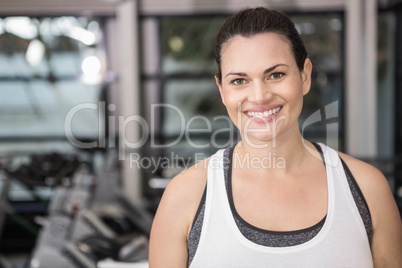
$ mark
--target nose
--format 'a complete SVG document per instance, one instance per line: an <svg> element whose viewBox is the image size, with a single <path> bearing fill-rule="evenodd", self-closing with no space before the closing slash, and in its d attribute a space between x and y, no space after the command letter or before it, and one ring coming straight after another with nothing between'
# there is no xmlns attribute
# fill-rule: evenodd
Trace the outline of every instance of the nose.
<svg viewBox="0 0 402 268"><path fill-rule="evenodd" d="M261 82L255 82L253 86L249 88L251 89L251 91L248 96L249 101L259 104L265 103L271 99L273 94L272 93L268 86L265 83Z"/></svg>

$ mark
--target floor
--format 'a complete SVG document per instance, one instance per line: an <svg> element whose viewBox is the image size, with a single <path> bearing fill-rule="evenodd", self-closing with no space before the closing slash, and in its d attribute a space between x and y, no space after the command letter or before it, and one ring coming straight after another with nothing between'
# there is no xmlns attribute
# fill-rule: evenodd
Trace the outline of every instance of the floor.
<svg viewBox="0 0 402 268"><path fill-rule="evenodd" d="M9 267L5 266L4 268L27 268L26 262L29 256L27 255L29 254L19 253L15 253L11 254L2 254L2 258ZM2 267L0 266L2 268L4 267Z"/></svg>

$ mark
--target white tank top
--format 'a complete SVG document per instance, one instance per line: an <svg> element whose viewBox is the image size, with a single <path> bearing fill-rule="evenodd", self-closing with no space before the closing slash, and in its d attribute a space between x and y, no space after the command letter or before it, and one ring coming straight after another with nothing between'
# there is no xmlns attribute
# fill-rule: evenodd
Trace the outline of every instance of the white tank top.
<svg viewBox="0 0 402 268"><path fill-rule="evenodd" d="M328 208L326 220L320 232L312 239L302 244L288 247L268 247L256 244L244 237L237 226L231 211L225 186L223 149L214 154L209 161L208 167L207 188L204 219L200 239L196 253L189 268L207 268L212 267L221 268L248 267L252 268L267 267L283 267L330 268L334 267L345 268L368 268L373 267L372 258L369 243L364 225L355 203L337 152L321 143L320 145L323 150L326 164L326 172L328 184Z"/></svg>

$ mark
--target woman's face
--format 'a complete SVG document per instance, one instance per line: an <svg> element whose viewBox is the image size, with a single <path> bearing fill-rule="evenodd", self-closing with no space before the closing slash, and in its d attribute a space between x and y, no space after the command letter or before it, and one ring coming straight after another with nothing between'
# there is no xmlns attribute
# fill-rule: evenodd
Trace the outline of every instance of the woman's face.
<svg viewBox="0 0 402 268"><path fill-rule="evenodd" d="M258 145L280 137L287 138L299 131L298 118L301 112L303 100L303 95L307 94L310 88L312 63L307 59L302 73L298 68L289 44L282 35L272 33L265 33L250 37L236 36L225 43L222 48L221 63L222 83L217 82L223 102L227 109L229 116L240 131L243 141Z"/></svg>

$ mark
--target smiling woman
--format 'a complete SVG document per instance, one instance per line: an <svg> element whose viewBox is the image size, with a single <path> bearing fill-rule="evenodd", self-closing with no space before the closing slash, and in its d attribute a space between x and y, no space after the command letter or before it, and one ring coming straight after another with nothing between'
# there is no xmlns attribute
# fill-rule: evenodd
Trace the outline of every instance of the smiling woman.
<svg viewBox="0 0 402 268"><path fill-rule="evenodd" d="M300 133L298 120L302 109L304 96L310 91L312 66L302 41L292 21L283 13L263 8L242 10L226 21L218 33L215 52L218 69L215 78L223 102L231 119L240 131L241 141L233 147L220 150L210 158L203 161L175 177L166 189L160 204L152 227L150 249L150 267L362 267L402 267L402 225L396 205L386 180L378 170L367 164L322 144L312 143L304 139ZM281 165L271 164L280 161Z"/></svg>
<svg viewBox="0 0 402 268"><path fill-rule="evenodd" d="M278 136L279 132L286 129L293 134L298 126L298 119L302 107L303 97L310 89L312 64L307 58L301 71L298 67L289 43L276 33L264 33L249 37L237 36L232 38L222 46L222 52L221 72L224 79L220 80L219 72L215 78L221 94L222 100L226 107L229 115L242 134L250 138L249 141L253 143L259 143L259 140L266 142ZM252 138L252 135L258 135L258 138ZM287 134L281 136L287 139ZM238 54L237 51L246 51Z"/></svg>

